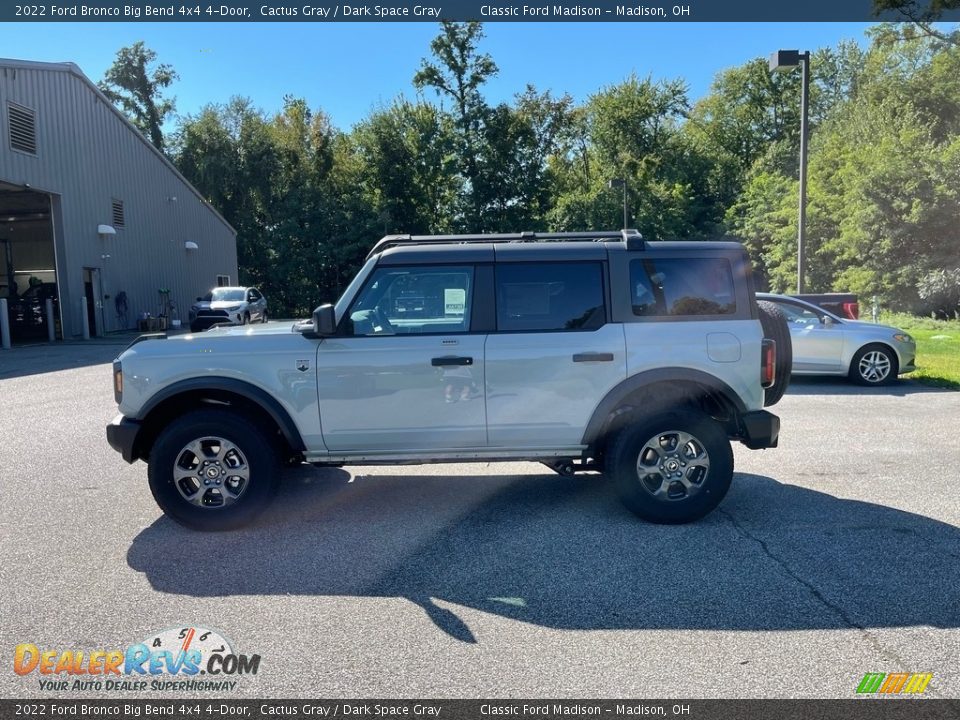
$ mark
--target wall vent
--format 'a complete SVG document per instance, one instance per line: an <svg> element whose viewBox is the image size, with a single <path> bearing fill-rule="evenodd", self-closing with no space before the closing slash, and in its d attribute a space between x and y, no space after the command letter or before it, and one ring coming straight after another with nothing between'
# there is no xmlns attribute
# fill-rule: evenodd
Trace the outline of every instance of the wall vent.
<svg viewBox="0 0 960 720"><path fill-rule="evenodd" d="M124 205L122 200L112 199L112 211L113 227L124 227L125 223Z"/></svg>
<svg viewBox="0 0 960 720"><path fill-rule="evenodd" d="M36 116L33 110L8 102L9 143L12 149L35 155L37 154L36 126Z"/></svg>

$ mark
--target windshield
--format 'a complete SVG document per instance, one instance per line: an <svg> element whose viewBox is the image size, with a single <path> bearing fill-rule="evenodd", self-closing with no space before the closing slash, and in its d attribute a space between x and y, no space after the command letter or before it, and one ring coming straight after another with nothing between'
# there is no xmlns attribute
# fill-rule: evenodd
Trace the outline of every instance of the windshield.
<svg viewBox="0 0 960 720"><path fill-rule="evenodd" d="M245 297L245 290L242 288L224 288L220 287L214 289L202 299L207 302L214 301L244 301Z"/></svg>

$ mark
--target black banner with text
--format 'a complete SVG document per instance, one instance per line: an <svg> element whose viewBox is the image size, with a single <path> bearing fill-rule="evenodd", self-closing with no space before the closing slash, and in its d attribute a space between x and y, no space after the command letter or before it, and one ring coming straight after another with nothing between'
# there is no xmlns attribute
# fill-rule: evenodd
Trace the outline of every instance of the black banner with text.
<svg viewBox="0 0 960 720"><path fill-rule="evenodd" d="M426 700L212 700L205 699L157 700L0 700L0 720L47 718L125 720L129 718L191 718L195 720L222 720L226 718L242 718L246 720L275 720L279 718L337 718L353 720L399 718L415 720L544 720L555 718L594 718L657 717L709 720L960 720L960 700L912 699L884 699L818 700Z"/></svg>
<svg viewBox="0 0 960 720"><path fill-rule="evenodd" d="M134 0L57 0L57 2L7 3L0 4L0 21L58 22L91 21L141 22L257 22L264 21L353 22L466 20L497 21L696 22L751 21L900 21L932 18L931 10L923 4L907 0L896 8L879 11L876 0L807 0L803 2L771 2L767 0L637 0L589 0L553 2L530 0L526 3L506 0L425 0L421 3L393 0L367 4L358 0L349 3L319 0L228 0L224 2L174 2ZM947 22L960 20L960 9L939 9L936 18Z"/></svg>

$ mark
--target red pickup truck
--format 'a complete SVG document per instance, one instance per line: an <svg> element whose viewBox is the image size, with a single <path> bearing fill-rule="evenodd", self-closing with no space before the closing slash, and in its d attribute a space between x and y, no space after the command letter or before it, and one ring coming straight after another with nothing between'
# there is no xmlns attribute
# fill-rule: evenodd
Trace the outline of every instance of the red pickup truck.
<svg viewBox="0 0 960 720"><path fill-rule="evenodd" d="M859 319L859 305L857 295L846 293L827 293L823 294L797 294L792 296L816 305L841 317L853 320Z"/></svg>

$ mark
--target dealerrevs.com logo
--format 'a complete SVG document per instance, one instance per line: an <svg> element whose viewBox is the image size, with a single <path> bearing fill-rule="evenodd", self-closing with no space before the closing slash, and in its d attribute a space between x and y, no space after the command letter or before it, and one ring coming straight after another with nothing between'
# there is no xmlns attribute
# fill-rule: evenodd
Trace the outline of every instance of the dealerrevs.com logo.
<svg viewBox="0 0 960 720"><path fill-rule="evenodd" d="M237 676L256 675L259 670L261 658L259 654L239 654L220 632L200 627L171 628L151 635L143 641L121 649L43 649L32 643L19 643L14 650L14 671L17 675L37 678L41 691L204 691L233 691L238 683Z"/></svg>

